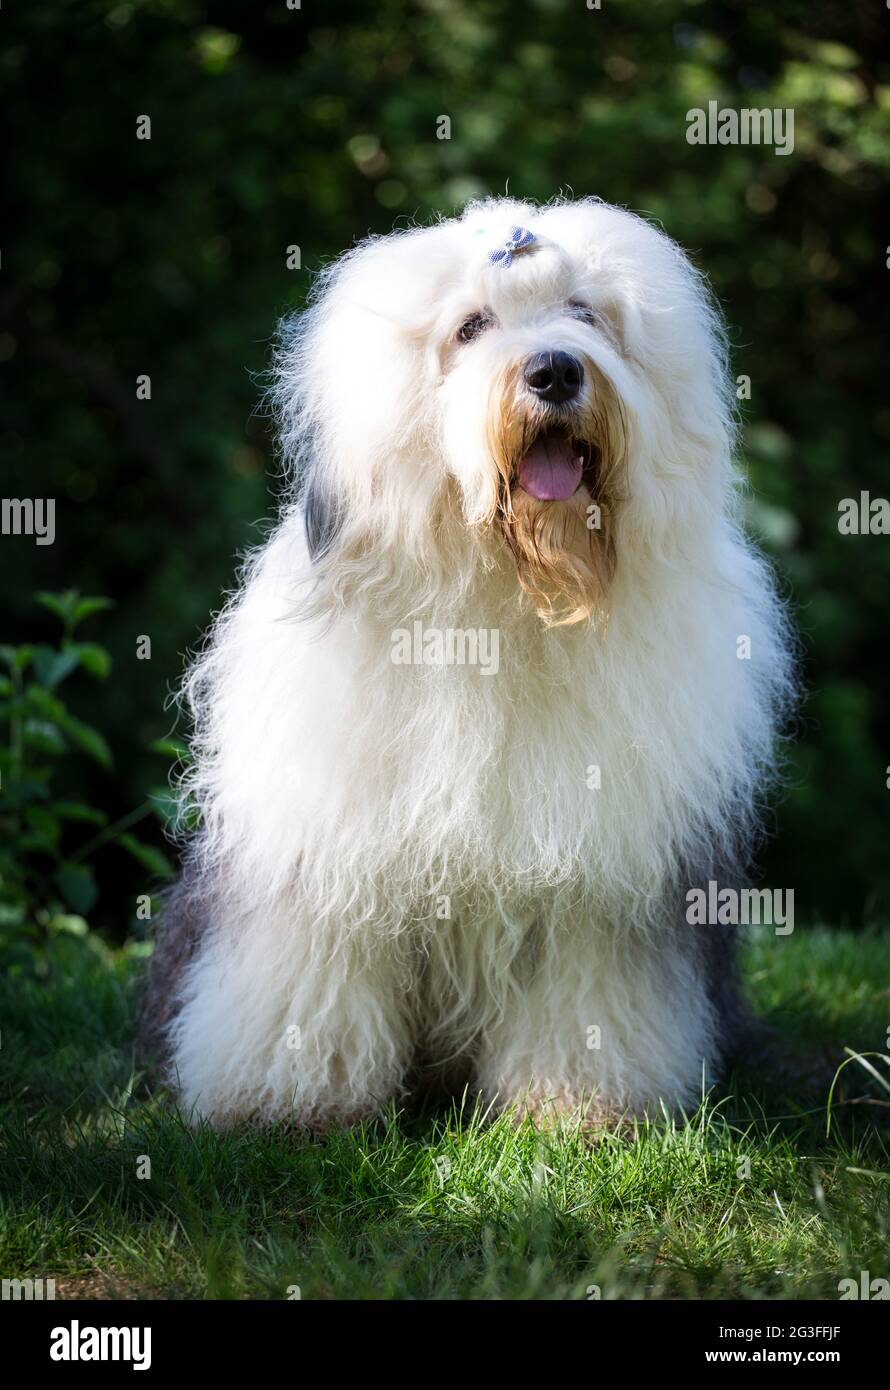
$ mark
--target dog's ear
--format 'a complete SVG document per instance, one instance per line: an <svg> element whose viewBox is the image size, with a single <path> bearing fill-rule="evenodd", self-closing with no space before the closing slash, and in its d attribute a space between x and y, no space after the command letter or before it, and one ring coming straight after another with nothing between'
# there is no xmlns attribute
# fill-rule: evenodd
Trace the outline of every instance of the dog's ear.
<svg viewBox="0 0 890 1390"><path fill-rule="evenodd" d="M344 513L342 502L336 497L317 471L313 469L308 478L302 493L302 507L310 556L313 561L322 559L330 550L343 525Z"/></svg>

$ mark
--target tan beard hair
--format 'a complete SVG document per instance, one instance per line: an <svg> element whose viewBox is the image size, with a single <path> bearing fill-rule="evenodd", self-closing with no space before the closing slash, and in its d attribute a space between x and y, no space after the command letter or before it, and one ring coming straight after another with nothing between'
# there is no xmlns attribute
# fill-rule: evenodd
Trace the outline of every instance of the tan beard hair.
<svg viewBox="0 0 890 1390"><path fill-rule="evenodd" d="M516 563L519 583L546 626L562 626L585 621L606 627L609 616L609 594L617 560L614 539L615 510L623 496L626 449L625 419L614 390L590 362L584 361L587 385L582 406L566 423L566 433L587 443L593 456L578 490L569 500L540 501L516 485L518 463L542 431L563 425L557 414L546 408L530 410L518 367L512 368L493 397L488 417L488 445L498 472L498 495L487 523L499 526ZM589 526L591 503L599 507L599 527Z"/></svg>

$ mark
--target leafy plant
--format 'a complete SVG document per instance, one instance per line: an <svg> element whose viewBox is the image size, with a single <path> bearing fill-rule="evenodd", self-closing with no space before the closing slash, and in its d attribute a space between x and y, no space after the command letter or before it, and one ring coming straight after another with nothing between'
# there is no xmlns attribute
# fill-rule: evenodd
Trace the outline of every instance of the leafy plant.
<svg viewBox="0 0 890 1390"><path fill-rule="evenodd" d="M79 640L78 629L87 619L111 607L110 600L69 591L37 594L37 601L59 618L63 632L57 645L0 646L0 661L7 674L0 674L0 946L14 960L29 959L45 970L45 949L50 939L61 932L84 937L99 892L91 860L95 852L112 841L156 877L168 878L173 870L164 852L136 838L131 828L151 813L162 814L163 808L149 800L111 825L105 812L85 800L65 798L55 791L61 764L70 758L85 757L109 772L114 764L111 748L101 731L73 714L57 692L78 671L98 680L107 680L113 666L108 651L98 644Z"/></svg>

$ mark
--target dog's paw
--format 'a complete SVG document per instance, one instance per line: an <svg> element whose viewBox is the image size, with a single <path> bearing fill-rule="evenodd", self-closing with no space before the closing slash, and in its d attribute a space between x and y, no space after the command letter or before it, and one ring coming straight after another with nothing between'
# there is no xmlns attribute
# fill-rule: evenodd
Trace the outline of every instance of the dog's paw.
<svg viewBox="0 0 890 1390"><path fill-rule="evenodd" d="M612 1102L601 1096L582 1096L564 1091L559 1093L545 1092L528 1092L505 1107L515 1125L529 1123L537 1130L549 1132L556 1130L578 1130L590 1141L595 1142L611 1136L630 1142L636 1138L638 1115L630 1109Z"/></svg>

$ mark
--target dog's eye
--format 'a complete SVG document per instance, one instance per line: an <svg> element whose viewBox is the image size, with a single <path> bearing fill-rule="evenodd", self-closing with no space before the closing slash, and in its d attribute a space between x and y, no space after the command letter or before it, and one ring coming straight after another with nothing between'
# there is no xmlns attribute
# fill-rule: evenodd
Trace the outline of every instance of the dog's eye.
<svg viewBox="0 0 890 1390"><path fill-rule="evenodd" d="M456 337L459 342L466 343L470 342L482 332L491 326L492 322L491 316L484 312L476 312L468 317L460 326L457 332Z"/></svg>
<svg viewBox="0 0 890 1390"><path fill-rule="evenodd" d="M567 310L574 317L591 326L597 326L600 321L599 316L595 310L589 305L581 301L573 300L568 302L567 306Z"/></svg>

